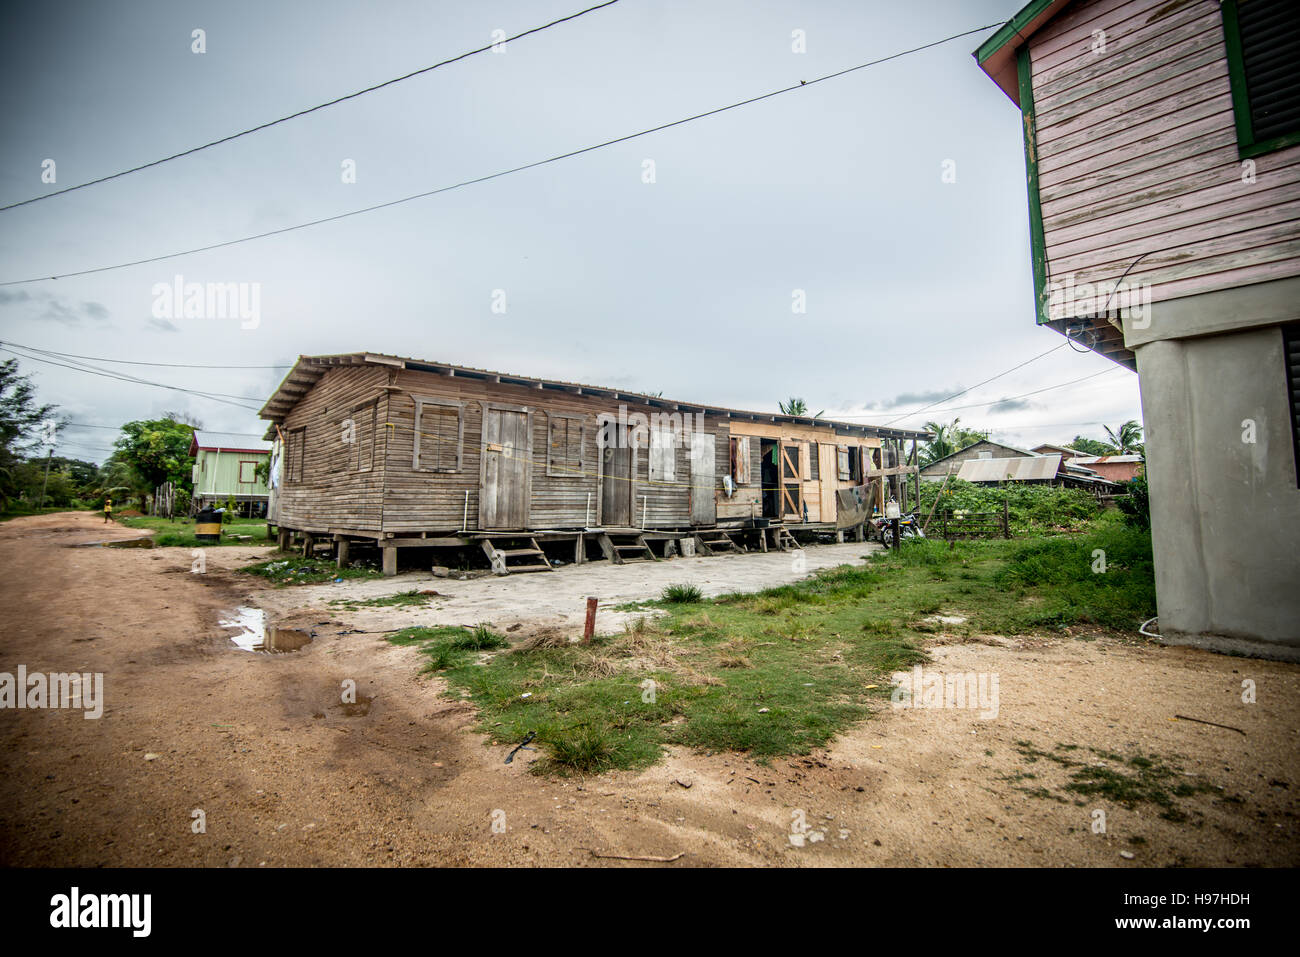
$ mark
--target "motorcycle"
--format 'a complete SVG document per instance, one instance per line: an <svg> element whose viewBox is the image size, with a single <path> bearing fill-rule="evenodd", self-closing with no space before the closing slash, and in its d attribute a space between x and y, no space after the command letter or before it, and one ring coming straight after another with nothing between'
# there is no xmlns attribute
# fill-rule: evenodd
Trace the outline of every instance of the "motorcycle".
<svg viewBox="0 0 1300 957"><path fill-rule="evenodd" d="M925 538L918 510L906 515L901 516L899 520L899 534L901 539L920 538ZM875 517L870 520L878 541L887 548L893 547L893 533L891 521L881 517Z"/></svg>

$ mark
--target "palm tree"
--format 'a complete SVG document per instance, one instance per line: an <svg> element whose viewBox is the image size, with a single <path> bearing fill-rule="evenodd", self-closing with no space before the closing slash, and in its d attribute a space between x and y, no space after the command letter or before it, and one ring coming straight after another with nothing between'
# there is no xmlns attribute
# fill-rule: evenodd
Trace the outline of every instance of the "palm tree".
<svg viewBox="0 0 1300 957"><path fill-rule="evenodd" d="M1139 453L1143 450L1143 428L1136 420L1129 420L1121 425L1117 430L1112 430L1108 425L1104 427L1110 446L1110 454L1119 454L1123 455Z"/></svg>
<svg viewBox="0 0 1300 957"><path fill-rule="evenodd" d="M787 415L805 417L809 416L807 404L801 397L792 397L787 400L778 402L781 412ZM824 409L820 412L810 417L814 418L819 418L824 413Z"/></svg>
<svg viewBox="0 0 1300 957"><path fill-rule="evenodd" d="M924 423L923 429L933 435L932 439L921 449L921 462L923 466L928 465L957 451L954 445L952 434L957 427L957 420L950 424L945 424L932 421Z"/></svg>
<svg viewBox="0 0 1300 957"><path fill-rule="evenodd" d="M964 428L960 426L960 417L947 424L931 421L924 424L923 429L935 436L921 449L921 465L925 466L974 444L989 438L988 431Z"/></svg>

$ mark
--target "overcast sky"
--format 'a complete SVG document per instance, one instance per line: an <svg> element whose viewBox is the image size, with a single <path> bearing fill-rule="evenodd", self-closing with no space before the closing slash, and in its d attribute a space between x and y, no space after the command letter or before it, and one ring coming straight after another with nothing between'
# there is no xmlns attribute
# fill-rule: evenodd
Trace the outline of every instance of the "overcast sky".
<svg viewBox="0 0 1300 957"><path fill-rule="evenodd" d="M298 354L378 351L772 412L782 397L804 396L813 411L906 428L955 417L1020 446L1065 439L1140 416L1137 377L1101 357L1065 349L915 417L900 417L1064 342L1056 333L1035 327L1020 113L970 57L989 31L703 120L499 179L325 225L158 263L0 288L0 340L85 356L169 363L289 365ZM757 0L621 0L617 4L422 76L152 169L0 213L0 281L47 276L156 256L313 220L496 172L651 127L1011 17L1020 0L762 2ZM54 2L6 6L0 30L0 206L154 160L385 80L578 11L599 0L479 0L475 2ZM217 430L261 434L257 413L213 400L25 361L42 395L79 423L110 425L178 410ZM156 286L183 283L244 283L261 297L255 328L237 318L161 316ZM187 388L236 396L259 408L286 370L206 370L100 364L96 365ZM78 427L66 432L58 452L102 462L115 433ZM1004 399L1109 370L1093 380L1018 400ZM207 52L193 53L194 30L203 29ZM806 313L793 312L797 289L806 297ZM52 158L56 183L41 182ZM948 159L957 181L942 182Z"/></svg>

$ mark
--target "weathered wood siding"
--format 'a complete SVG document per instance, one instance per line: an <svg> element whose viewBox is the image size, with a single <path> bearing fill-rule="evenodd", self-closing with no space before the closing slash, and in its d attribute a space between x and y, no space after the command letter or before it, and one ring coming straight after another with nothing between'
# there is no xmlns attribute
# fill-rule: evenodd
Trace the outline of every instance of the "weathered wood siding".
<svg viewBox="0 0 1300 957"><path fill-rule="evenodd" d="M278 521L289 528L318 532L341 530L380 531L384 506L382 452L387 439L383 425L385 418L387 372L380 368L355 366L331 368L297 404L281 427L288 445L277 502ZM368 471L358 467L357 453L365 451L368 457L373 436L374 462ZM357 407L370 402L376 403L374 416L361 416ZM345 442L347 420L352 418L355 442Z"/></svg>
<svg viewBox="0 0 1300 957"><path fill-rule="evenodd" d="M521 511L511 502L508 515L523 514L519 529L566 529L602 524L598 435L603 417L619 418L620 402L608 397L408 369L345 365L329 367L293 408L282 425L285 450L277 508L278 520L284 527L321 533L368 532L380 535L483 530L480 493L486 471L504 476L503 456L521 465L527 486ZM712 494L719 522L761 516L761 437L799 445L802 486L810 522L835 520L834 491L857 483L837 477L834 449L852 446L867 456L880 440L837 434L833 428L761 424L711 414L703 418L703 431L714 438ZM692 525L691 433L697 419L682 413L685 440L655 456L643 441L634 454L631 486L632 526L648 528L686 528ZM548 464L552 420L582 427L580 461ZM748 479L727 497L722 478L731 474L731 435L749 436ZM504 432L484 436L485 411L502 410L512 424ZM667 411L629 403L626 415ZM820 454L818 479L810 478L812 454ZM528 416L523 439L515 425L520 415ZM348 428L355 429L355 442L344 441ZM572 453L577 439L561 447ZM696 515L710 513L697 502Z"/></svg>
<svg viewBox="0 0 1300 957"><path fill-rule="evenodd" d="M1243 163L1238 157L1221 13L1217 0L1079 0L1030 39L1029 47L1036 127L1039 185L1049 282L1094 283L1107 293L1140 255L1149 254L1129 271L1127 282L1151 283L1153 302L1300 274L1300 145L1256 157L1254 184L1243 183ZM1105 51L1093 51L1097 30L1105 31Z"/></svg>

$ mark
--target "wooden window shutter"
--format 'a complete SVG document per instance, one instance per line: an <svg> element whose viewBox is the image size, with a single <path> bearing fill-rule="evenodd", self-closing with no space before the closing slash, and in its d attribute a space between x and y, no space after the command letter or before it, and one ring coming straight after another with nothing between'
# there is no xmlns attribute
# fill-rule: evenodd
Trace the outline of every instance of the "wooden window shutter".
<svg viewBox="0 0 1300 957"><path fill-rule="evenodd" d="M738 485L744 485L750 483L750 438L746 436L739 436L734 439L735 457L734 479Z"/></svg>

